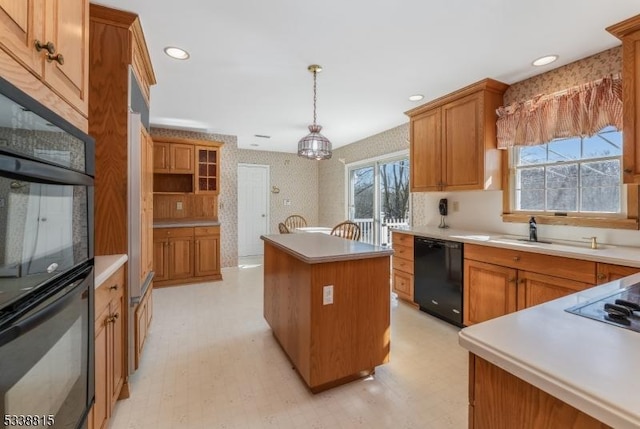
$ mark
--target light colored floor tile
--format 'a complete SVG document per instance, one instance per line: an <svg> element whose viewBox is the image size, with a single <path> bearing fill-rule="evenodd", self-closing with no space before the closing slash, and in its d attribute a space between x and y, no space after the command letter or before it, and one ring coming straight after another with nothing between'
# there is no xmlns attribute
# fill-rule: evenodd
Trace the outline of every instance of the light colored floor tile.
<svg viewBox="0 0 640 429"><path fill-rule="evenodd" d="M319 428L467 429L467 352L457 344L457 328L429 316L402 302L392 301L391 341L390 362L377 368L373 377L356 381L315 395L309 392L272 335L262 313L262 260L258 257L240 258L239 267L223 269L223 281L154 290L154 317L139 369L130 379L131 397L117 403L109 429L179 428L183 429L238 428Z"/></svg>

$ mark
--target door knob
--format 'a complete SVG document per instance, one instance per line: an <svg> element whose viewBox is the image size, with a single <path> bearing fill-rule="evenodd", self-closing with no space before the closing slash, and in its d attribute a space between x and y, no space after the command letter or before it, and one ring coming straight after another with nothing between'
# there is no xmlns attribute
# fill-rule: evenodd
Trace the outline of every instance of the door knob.
<svg viewBox="0 0 640 429"><path fill-rule="evenodd" d="M261 217L263 217L263 218L267 216L264 214L262 214Z"/></svg>

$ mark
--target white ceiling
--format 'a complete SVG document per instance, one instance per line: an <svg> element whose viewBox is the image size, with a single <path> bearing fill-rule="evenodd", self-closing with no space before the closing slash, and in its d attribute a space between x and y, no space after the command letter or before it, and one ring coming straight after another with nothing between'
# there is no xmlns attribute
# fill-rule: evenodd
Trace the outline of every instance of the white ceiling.
<svg viewBox="0 0 640 429"><path fill-rule="evenodd" d="M158 84L151 88L151 124L238 136L239 148L291 152L296 152L298 140L308 133L307 126L312 122L313 80L307 66L316 62L325 68L318 76L318 123L336 148L408 122L403 112L420 104L486 77L512 83L618 45L619 41L604 30L608 26L640 13L640 0L401 0L391 1L369 0L234 0L223 1L191 0L98 0L102 4L140 14ZM172 60L163 53L164 46L179 46L191 53L189 61ZM560 54L560 60L548 66L534 68L530 65L533 60L547 54ZM417 103L408 101L409 94L422 93L426 99ZM257 138L255 134L270 135L270 140Z"/></svg>

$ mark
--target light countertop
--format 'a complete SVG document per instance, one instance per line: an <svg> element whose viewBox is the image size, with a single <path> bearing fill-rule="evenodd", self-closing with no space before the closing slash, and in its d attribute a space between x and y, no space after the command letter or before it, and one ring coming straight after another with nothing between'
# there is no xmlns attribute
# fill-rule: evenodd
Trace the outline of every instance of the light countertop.
<svg viewBox="0 0 640 429"><path fill-rule="evenodd" d="M617 429L640 427L640 338L640 333L569 313L564 310L594 297L607 294L640 281L640 273L631 276L463 329L459 334L459 343L468 350L559 399Z"/></svg>
<svg viewBox="0 0 640 429"><path fill-rule="evenodd" d="M348 260L372 258L393 255L393 250L389 248L371 245L366 243L318 233L311 233L301 234L277 234L261 236L263 240L281 249L304 262L310 264Z"/></svg>
<svg viewBox="0 0 640 429"><path fill-rule="evenodd" d="M128 260L128 256L125 254L118 254L114 255L95 256L94 261L94 276L95 288L97 288L121 267Z"/></svg>
<svg viewBox="0 0 640 429"><path fill-rule="evenodd" d="M565 257L636 267L640 268L640 247L635 247L601 244L598 249L591 249L588 241L575 242L563 240L551 240L552 244L525 242L516 239L527 237L498 233L492 233L484 231L472 231L449 228L443 229L433 226L415 226L413 227L404 227L392 228L393 231L419 236L444 239L466 243L483 245Z"/></svg>
<svg viewBox="0 0 640 429"><path fill-rule="evenodd" d="M210 220L172 220L168 221L162 221L154 222L153 228L166 228L189 227L212 226L219 226L221 222Z"/></svg>

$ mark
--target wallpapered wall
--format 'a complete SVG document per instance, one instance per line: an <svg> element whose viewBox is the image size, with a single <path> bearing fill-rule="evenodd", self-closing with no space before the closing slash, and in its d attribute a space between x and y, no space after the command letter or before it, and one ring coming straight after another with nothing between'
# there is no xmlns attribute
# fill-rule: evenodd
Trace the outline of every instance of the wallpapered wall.
<svg viewBox="0 0 640 429"><path fill-rule="evenodd" d="M303 159L292 153L286 153L238 149L238 163L270 165L270 186L275 186L280 189L279 193L270 193L270 231L278 234L278 223L284 221L290 214L300 214L306 219L309 225L318 225L318 161ZM290 200L291 206L284 206L284 199Z"/></svg>
<svg viewBox="0 0 640 429"><path fill-rule="evenodd" d="M318 192L319 204L319 221L321 226L333 226L346 219L345 202L345 164L351 163L403 150L409 148L409 133L408 123L399 126L367 138L339 148L334 150L331 160L322 161L318 170L320 187Z"/></svg>

